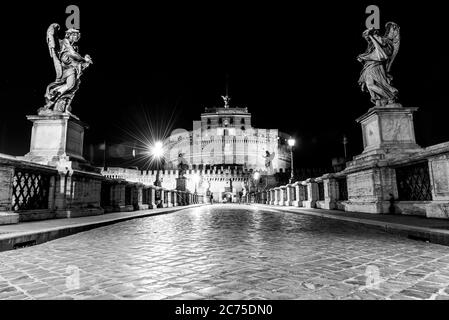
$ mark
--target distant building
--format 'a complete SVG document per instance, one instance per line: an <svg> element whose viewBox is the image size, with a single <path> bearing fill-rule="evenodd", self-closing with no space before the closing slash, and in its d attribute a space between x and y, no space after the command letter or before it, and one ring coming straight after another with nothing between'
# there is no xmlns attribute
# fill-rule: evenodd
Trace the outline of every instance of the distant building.
<svg viewBox="0 0 449 320"><path fill-rule="evenodd" d="M242 168L260 171L265 169L265 151L274 152L273 169L290 169L290 153L286 141L289 136L280 132L276 129L260 129L252 127L251 115L246 108L229 107L229 97L224 96L225 106L216 108L205 108L205 112L201 114L201 120L193 122L193 131L175 130L169 138L166 162L171 163L171 167L176 167L178 156L181 152L193 168L201 166L238 166Z"/></svg>
<svg viewBox="0 0 449 320"><path fill-rule="evenodd" d="M223 96L224 106L220 107L205 108L205 112L201 114L201 120L193 121L193 131L176 129L164 143L166 149L165 154L164 169L160 174L162 182L162 187L172 189L176 188L178 158L181 153L189 164L189 169L186 174L187 179L187 188L192 191L212 193L215 201L236 201L236 197L245 187L246 191L250 188L252 176L254 172L266 173L265 159L266 151L275 155L272 161L273 172L284 172L290 168L290 151L286 140L290 137L276 129L262 129L253 127L251 115L246 108L231 107L229 103L230 99L228 96ZM117 177L118 175L131 181L153 184L156 178L156 171L142 171L119 168L109 168L104 174ZM194 180L196 174L198 182L196 186Z"/></svg>

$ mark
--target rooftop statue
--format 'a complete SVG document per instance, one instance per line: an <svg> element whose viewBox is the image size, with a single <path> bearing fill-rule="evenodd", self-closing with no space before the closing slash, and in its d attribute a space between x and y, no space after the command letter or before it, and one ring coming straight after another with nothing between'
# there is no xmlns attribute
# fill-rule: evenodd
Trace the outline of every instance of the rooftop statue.
<svg viewBox="0 0 449 320"><path fill-rule="evenodd" d="M49 115L57 113L71 113L71 103L77 90L78 90L82 73L89 65L93 63L89 55L83 57L79 54L76 44L79 40L81 35L78 29L67 29L64 40L59 40L57 33L60 27L57 23L52 23L47 30L47 41L50 55L53 60L56 73L56 80L48 85L45 94L46 105L38 110L38 115Z"/></svg>
<svg viewBox="0 0 449 320"><path fill-rule="evenodd" d="M221 96L224 102L224 106L225 108L229 108L229 105L231 98L227 95L223 96Z"/></svg>
<svg viewBox="0 0 449 320"><path fill-rule="evenodd" d="M391 85L393 78L390 73L392 64L398 52L400 44L400 28L395 22L388 22L385 27L386 31L383 36L379 35L379 30L372 28L365 30L362 35L364 39L368 42L368 46L366 52L358 56L356 59L364 64L358 83L361 87L362 91L368 91L371 97L371 101L377 106L384 106L388 104L394 104L397 100L398 94L398 90Z"/></svg>

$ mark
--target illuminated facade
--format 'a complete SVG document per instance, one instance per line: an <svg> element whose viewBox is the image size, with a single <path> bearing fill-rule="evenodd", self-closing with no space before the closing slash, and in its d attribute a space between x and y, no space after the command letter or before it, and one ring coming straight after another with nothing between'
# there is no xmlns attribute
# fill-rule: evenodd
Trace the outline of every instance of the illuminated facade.
<svg viewBox="0 0 449 320"><path fill-rule="evenodd" d="M290 151L287 143L288 135L284 134L277 129L261 129L252 127L251 115L246 108L230 107L229 103L230 97L224 96L224 107L205 108L205 112L201 114L201 120L193 121L193 130L176 129L164 142L165 154L164 169L160 173L161 186L168 189L176 188L178 158L179 154L183 154L183 158L189 163L189 169L185 175L187 179L187 189L193 192L196 190L201 193L211 193L215 201L236 201L240 191L248 190L252 180L254 172L267 173L265 162L266 151L275 154L272 163L273 173L284 172L290 168ZM143 171L119 168L108 168L104 175L152 185L156 179L157 171Z"/></svg>

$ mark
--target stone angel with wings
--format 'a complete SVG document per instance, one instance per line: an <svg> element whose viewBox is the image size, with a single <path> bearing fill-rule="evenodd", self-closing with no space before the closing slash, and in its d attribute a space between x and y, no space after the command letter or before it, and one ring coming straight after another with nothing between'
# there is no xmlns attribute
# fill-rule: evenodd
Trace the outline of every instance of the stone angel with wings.
<svg viewBox="0 0 449 320"><path fill-rule="evenodd" d="M60 27L57 23L52 23L47 30L47 40L50 56L53 61L56 73L56 80L48 85L45 94L46 105L38 111L39 114L70 113L71 109L71 103L77 90L78 90L82 73L89 65L93 63L89 55L81 56L78 52L76 44L79 40L81 35L78 29L68 29L65 33L65 38L60 40L56 34Z"/></svg>
<svg viewBox="0 0 449 320"><path fill-rule="evenodd" d="M397 100L398 94L398 90L391 85L393 79L390 73L392 64L399 50L400 42L400 28L395 22L388 22L385 27L386 31L382 37L379 33L379 30L372 28L365 30L362 35L368 43L366 52L358 56L357 60L365 65L364 66L358 82L361 87L362 91L368 91L371 97L371 101L377 106L384 106L390 104L394 104Z"/></svg>

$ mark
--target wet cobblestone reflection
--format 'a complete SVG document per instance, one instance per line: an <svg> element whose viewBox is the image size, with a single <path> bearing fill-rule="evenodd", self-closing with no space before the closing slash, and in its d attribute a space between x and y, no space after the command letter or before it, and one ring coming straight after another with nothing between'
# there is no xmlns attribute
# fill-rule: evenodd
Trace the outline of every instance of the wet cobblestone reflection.
<svg viewBox="0 0 449 320"><path fill-rule="evenodd" d="M0 299L387 299L449 299L449 247L408 240L365 227L333 220L255 208L243 205L215 205L184 210L171 214L133 220L81 233L32 247L0 253Z"/></svg>

